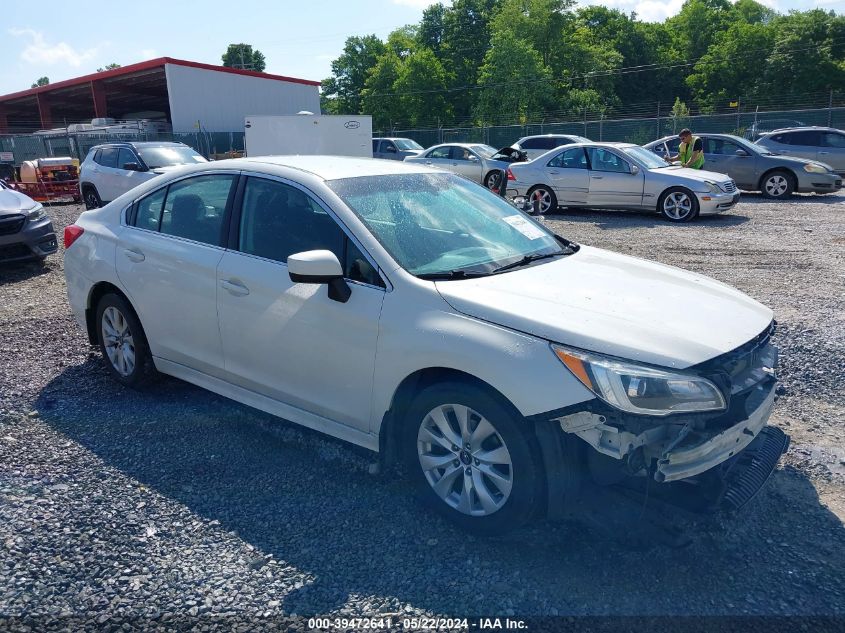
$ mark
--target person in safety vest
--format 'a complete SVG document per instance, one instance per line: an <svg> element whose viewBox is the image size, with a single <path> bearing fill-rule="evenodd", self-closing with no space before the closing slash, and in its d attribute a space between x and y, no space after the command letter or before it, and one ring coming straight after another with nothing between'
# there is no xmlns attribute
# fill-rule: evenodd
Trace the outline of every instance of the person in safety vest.
<svg viewBox="0 0 845 633"><path fill-rule="evenodd" d="M694 169L703 169L705 160L702 141L698 136L693 136L690 130L685 128L679 134L680 143L678 156L670 157L671 161L679 161L682 166Z"/></svg>

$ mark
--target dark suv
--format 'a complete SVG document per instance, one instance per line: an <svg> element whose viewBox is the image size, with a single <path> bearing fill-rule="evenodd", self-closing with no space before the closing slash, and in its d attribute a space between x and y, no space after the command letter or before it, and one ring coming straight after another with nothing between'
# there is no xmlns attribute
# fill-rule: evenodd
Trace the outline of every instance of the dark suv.
<svg viewBox="0 0 845 633"><path fill-rule="evenodd" d="M87 209L93 209L113 200L141 183L178 166L206 162L208 161L193 149L185 144L174 142L115 142L92 147L80 168L80 190Z"/></svg>

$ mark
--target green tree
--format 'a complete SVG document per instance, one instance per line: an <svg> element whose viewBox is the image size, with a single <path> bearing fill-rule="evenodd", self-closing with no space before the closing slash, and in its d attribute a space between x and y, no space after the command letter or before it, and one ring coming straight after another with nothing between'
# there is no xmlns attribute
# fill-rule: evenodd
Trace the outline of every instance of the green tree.
<svg viewBox="0 0 845 633"><path fill-rule="evenodd" d="M263 72L266 67L266 63L265 56L259 51L248 44L241 43L239 44L230 44L225 52L222 56L222 65L226 67L244 69L259 72Z"/></svg>
<svg viewBox="0 0 845 633"><path fill-rule="evenodd" d="M479 71L478 83L481 88L475 110L476 118L487 123L511 123L515 120L522 124L542 117L543 112L552 105L553 89L549 68L544 65L541 56L530 43L519 38L513 33L507 31L494 36L492 44Z"/></svg>
<svg viewBox="0 0 845 633"><path fill-rule="evenodd" d="M31 88L34 88L48 85L50 82L49 78L46 76L45 76L38 78L31 86Z"/></svg>
<svg viewBox="0 0 845 633"><path fill-rule="evenodd" d="M679 13L665 22L673 39L673 44L677 52L684 61L695 61L706 53L714 41L717 33L726 30L727 26L734 18L732 10L732 6L728 0L686 0Z"/></svg>
<svg viewBox="0 0 845 633"><path fill-rule="evenodd" d="M444 21L446 10L443 4L438 2L424 9L422 18L417 33L417 38L420 45L431 50L439 57L444 37Z"/></svg>
<svg viewBox="0 0 845 633"><path fill-rule="evenodd" d="M331 113L361 114L361 93L365 86L369 70L377 64L378 59L386 50L385 44L375 34L366 36L354 36L347 38L342 54L331 63L332 77L325 79L322 83L322 101L323 109Z"/></svg>
<svg viewBox="0 0 845 633"><path fill-rule="evenodd" d="M399 67L399 73L394 85L394 91L399 93L404 120L411 126L435 126L438 121L448 120L452 112L452 104L446 93L452 78L431 50L427 49L420 49L410 54Z"/></svg>
<svg viewBox="0 0 845 633"><path fill-rule="evenodd" d="M404 118L401 98L395 91L395 85L399 77L403 62L395 51L389 49L378 58L378 62L369 72L362 94L362 111L373 116L374 129L389 129L397 122Z"/></svg>
<svg viewBox="0 0 845 633"><path fill-rule="evenodd" d="M117 63L110 63L103 67L97 69L97 72L102 72L116 69L121 68L121 65Z"/></svg>

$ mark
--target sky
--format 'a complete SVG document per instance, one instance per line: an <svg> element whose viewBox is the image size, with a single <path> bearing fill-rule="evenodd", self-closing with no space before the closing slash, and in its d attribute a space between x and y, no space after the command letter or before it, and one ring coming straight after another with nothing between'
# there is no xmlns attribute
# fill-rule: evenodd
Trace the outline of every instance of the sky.
<svg viewBox="0 0 845 633"><path fill-rule="evenodd" d="M33 12L29 4L12 0L0 21L0 95L27 89L39 77L48 76L52 83L90 73L109 63L129 64L164 56L219 65L228 43L248 42L264 53L267 60L266 72L318 81L330 75L330 62L341 53L346 36L374 33L382 38L399 26L416 23L432 0L234 0L144 0L141 4L109 1L79 0L51 11L48 4ZM684 0L579 0L580 5L601 4L627 12L635 11L641 20L660 21L678 12ZM817 7L845 13L845 0L762 0L763 4L782 12Z"/></svg>

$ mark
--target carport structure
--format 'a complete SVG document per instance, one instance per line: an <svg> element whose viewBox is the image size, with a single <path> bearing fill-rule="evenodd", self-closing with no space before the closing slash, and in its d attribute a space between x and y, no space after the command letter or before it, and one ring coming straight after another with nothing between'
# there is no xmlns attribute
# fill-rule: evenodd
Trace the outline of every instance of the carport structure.
<svg viewBox="0 0 845 633"><path fill-rule="evenodd" d="M191 131L176 129L191 125L205 116L208 121L210 104L219 113L227 115L226 126L242 130L244 114L291 114L302 109L319 109L318 82L164 57L92 74L6 95L0 97L0 134L18 133L64 126L72 123L87 122L94 118L109 117L120 120L130 114L142 112L161 112L174 124L174 131ZM216 104L200 103L189 96L198 86L213 89ZM174 119L175 110L179 111L178 121Z"/></svg>

